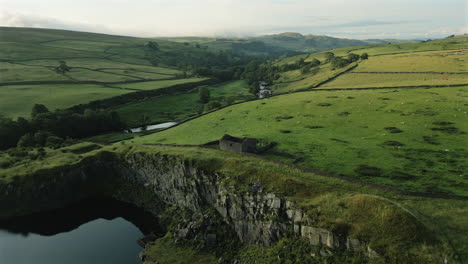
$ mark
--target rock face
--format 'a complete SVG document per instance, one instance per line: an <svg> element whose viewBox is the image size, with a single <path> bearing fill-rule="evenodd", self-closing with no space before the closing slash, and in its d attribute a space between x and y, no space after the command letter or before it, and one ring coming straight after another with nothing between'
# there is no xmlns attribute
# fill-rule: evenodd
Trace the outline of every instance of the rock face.
<svg viewBox="0 0 468 264"><path fill-rule="evenodd" d="M365 245L356 239L348 238L333 233L326 229L313 227L310 220L303 211L297 208L294 203L269 192L263 191L263 188L253 188L248 192L239 192L222 183L227 177L216 173L206 173L187 161L182 161L169 157L136 154L126 159L126 163L122 165L127 172L122 175L126 180L134 182L147 188L166 204L175 205L197 212L206 207L213 207L222 217L223 221L232 227L241 242L248 244L261 244L267 246L272 245L284 236L293 234L308 239L312 245L325 245L331 248L338 248L356 251L362 249Z"/></svg>
<svg viewBox="0 0 468 264"><path fill-rule="evenodd" d="M47 175L35 175L7 185L0 186L0 212L5 209L18 208L25 214L46 209L56 208L100 192L115 180L127 182L142 189L133 191L150 192L157 198L152 203L183 208L195 213L211 208L217 212L224 223L231 227L241 242L247 244L259 244L270 246L285 236L294 235L308 239L312 245L325 245L331 248L347 249L355 251L363 249L367 246L360 241L335 234L326 229L313 227L311 221L303 211L296 207L294 203L265 190L260 183L256 183L249 191L242 192L224 183L229 176L216 173L209 173L197 167L194 163L171 156L152 155L141 153L121 157L113 156L104 160L96 160ZM202 238L208 247L212 247L223 238L217 237L213 231L214 224L204 220L198 223L199 220L179 223L179 232L175 235L183 239L189 239L197 236L197 230L204 229L209 230ZM376 253L369 249L369 256L375 257ZM11 215L20 214L12 211Z"/></svg>

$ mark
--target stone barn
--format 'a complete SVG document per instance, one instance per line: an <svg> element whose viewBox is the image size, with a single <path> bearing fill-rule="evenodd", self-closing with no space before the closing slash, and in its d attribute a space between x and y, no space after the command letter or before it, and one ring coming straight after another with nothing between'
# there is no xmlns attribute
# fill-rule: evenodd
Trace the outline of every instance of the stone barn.
<svg viewBox="0 0 468 264"><path fill-rule="evenodd" d="M252 153L256 152L256 146L257 140L254 138L239 138L231 136L227 134L223 136L219 142L219 146L221 150L229 151L239 153Z"/></svg>

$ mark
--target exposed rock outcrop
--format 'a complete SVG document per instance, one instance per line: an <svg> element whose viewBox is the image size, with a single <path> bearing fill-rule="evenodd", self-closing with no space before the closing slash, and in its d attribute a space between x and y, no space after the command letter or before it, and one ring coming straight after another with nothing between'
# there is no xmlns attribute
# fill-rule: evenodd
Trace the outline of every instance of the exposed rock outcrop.
<svg viewBox="0 0 468 264"><path fill-rule="evenodd" d="M356 251L366 247L365 243L353 238L348 238L325 229L314 227L309 217L292 202L264 189L260 183L255 183L256 187L246 191L237 190L225 183L229 176L214 172L208 172L200 168L193 162L171 156L137 153L121 157L115 155L105 156L105 160L92 160L55 172L47 172L41 171L22 180L3 186L0 195L0 211L6 208L17 208L16 212L10 212L10 215L25 214L46 209L56 208L85 197L102 193L105 188L107 193L112 192L108 190L114 181L127 182L144 192L149 192L157 198L152 203L180 207L196 213L202 212L208 208L214 208L224 223L231 227L241 242L247 244L259 244L270 246L285 236L298 236L308 239L312 245L325 245L331 248ZM207 247L212 247L223 238L216 235L212 228L214 224L202 217L201 220L180 221L176 237L183 239L200 238L204 240ZM369 249L369 257L377 257L377 253ZM118 198L130 200L121 192Z"/></svg>
<svg viewBox="0 0 468 264"><path fill-rule="evenodd" d="M338 248L356 251L364 248L365 244L356 239L346 237L333 233L328 230L311 226L311 221L301 209L297 208L294 203L262 189L256 192L240 192L222 183L227 177L216 173L207 173L187 161L182 161L172 157L156 156L148 156L141 154L136 154L126 158L126 164L122 164L127 172L120 176L147 188L163 201L168 204L183 207L195 212L207 207L213 207L222 217L224 221L234 229L240 241L247 244L259 244L270 246L286 235L296 235L308 239L312 245L325 245L331 248Z"/></svg>

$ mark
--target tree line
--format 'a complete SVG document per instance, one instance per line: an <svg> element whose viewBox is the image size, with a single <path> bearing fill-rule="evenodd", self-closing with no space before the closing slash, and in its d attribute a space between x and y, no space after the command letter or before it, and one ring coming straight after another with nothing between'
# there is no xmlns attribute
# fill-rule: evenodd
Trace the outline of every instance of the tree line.
<svg viewBox="0 0 468 264"><path fill-rule="evenodd" d="M58 110L54 112L49 111L43 104L37 104L32 107L31 116L29 120L21 116L15 120L0 116L0 149L7 149L13 147L40 147L44 146L53 147L60 147L66 143L67 139L79 139L95 135L101 133L115 131L122 131L127 127L116 112L96 111L87 109L82 113L76 112L69 110Z"/></svg>

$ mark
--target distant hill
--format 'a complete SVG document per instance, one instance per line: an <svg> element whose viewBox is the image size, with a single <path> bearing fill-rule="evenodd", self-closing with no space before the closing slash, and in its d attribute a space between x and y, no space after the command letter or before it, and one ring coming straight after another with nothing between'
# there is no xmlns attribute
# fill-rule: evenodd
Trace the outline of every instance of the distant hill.
<svg viewBox="0 0 468 264"><path fill-rule="evenodd" d="M159 39L185 43L197 44L220 50L230 50L235 53L253 56L287 57L305 53L317 52L331 49L355 46L377 45L386 44L398 44L402 43L415 42L410 40L382 39L357 40L351 39L338 38L320 35L303 35L299 33L287 32L285 33L245 38L219 38L195 37L156 38Z"/></svg>
<svg viewBox="0 0 468 264"><path fill-rule="evenodd" d="M294 51L307 52L317 52L325 50L353 46L377 45L382 44L394 44L411 42L415 41L388 39L381 39L361 40L338 38L321 35L304 35L297 33L287 32L289 33L285 33L256 37L255 39L263 42L268 45L280 47Z"/></svg>
<svg viewBox="0 0 468 264"><path fill-rule="evenodd" d="M193 45L168 41L63 30L9 27L0 27L0 114L9 117L28 116L32 106L37 103L44 104L52 110L59 108L66 108L74 105L140 91L158 89L174 85L204 81L207 78L199 78L198 74L193 74L194 69L209 66L213 69L228 67L242 63L245 58L231 55ZM62 60L69 69L63 72L57 71Z"/></svg>

